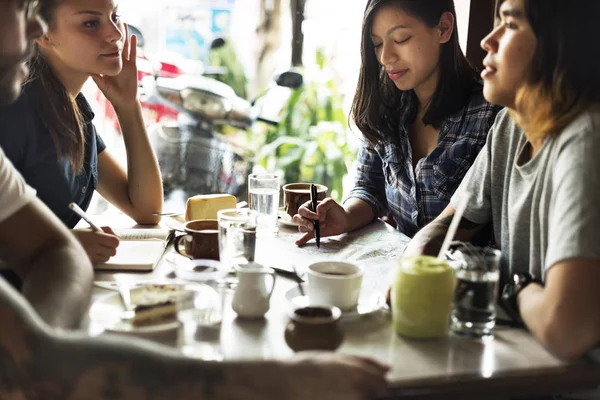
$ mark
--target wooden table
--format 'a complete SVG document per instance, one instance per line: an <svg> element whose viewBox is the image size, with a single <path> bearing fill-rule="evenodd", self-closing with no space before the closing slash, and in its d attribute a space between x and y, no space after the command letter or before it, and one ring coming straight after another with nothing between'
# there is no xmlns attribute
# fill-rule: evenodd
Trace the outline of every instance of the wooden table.
<svg viewBox="0 0 600 400"><path fill-rule="evenodd" d="M594 389L600 385L600 366L588 360L570 363L559 360L546 351L529 333L523 330L499 327L496 331L494 340L484 341L458 337L453 335L434 340L410 340L401 338L393 332L389 313L383 310L354 322L344 322L345 339L338 352L367 356L392 365L388 377L390 389L382 398L424 398L496 399ZM256 261L270 266L295 264L301 272L311 263L328 259L342 259L357 263L365 268L364 291L383 291L389 283L393 273L394 259L401 255L408 241L406 237L379 220L362 230L332 239L323 239L321 250L311 243L299 250L293 243L298 234L294 230L282 227L278 238L258 238ZM286 358L294 354L285 343L283 334L287 321L288 306L284 293L295 286L295 282L282 277L278 277L269 312L263 320L244 320L237 318L232 310L225 313L220 342L220 347L225 359ZM151 274L119 274L130 282L151 281L167 281L173 278L171 263L161 262ZM96 272L96 280L112 280L115 274ZM94 299L107 294L107 290L94 288Z"/></svg>

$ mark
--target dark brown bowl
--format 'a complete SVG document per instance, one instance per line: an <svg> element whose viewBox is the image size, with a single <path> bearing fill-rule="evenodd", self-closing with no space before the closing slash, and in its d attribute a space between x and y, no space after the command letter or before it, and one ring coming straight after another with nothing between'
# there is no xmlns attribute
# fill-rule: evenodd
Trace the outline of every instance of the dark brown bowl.
<svg viewBox="0 0 600 400"><path fill-rule="evenodd" d="M340 309L332 306L310 306L294 309L290 316L290 320L286 327L285 334L285 339L288 346L296 352L306 350L329 350L333 351L339 347L343 341L343 332L339 326L338 322L341 315Z"/></svg>

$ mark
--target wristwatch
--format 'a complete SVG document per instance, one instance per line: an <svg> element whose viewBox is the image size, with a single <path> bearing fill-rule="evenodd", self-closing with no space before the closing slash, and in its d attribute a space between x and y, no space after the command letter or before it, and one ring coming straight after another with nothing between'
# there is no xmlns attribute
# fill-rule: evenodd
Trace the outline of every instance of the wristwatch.
<svg viewBox="0 0 600 400"><path fill-rule="evenodd" d="M500 304L506 313L515 321L521 323L523 322L521 318L517 299L520 292L527 286L532 283L541 283L541 281L534 278L533 275L527 272L514 273L512 277L504 286L500 300Z"/></svg>

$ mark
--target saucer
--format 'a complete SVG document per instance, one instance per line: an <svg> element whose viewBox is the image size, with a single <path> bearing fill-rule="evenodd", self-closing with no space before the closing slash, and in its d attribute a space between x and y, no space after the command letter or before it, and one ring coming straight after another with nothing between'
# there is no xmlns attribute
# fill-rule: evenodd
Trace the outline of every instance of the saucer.
<svg viewBox="0 0 600 400"><path fill-rule="evenodd" d="M180 248L181 254L178 253L174 250L166 253L163 259L165 261L171 265L174 268L182 264L191 264L191 259L187 257L187 253L184 248Z"/></svg>
<svg viewBox="0 0 600 400"><path fill-rule="evenodd" d="M299 226L297 224L293 222L292 217L286 212L284 207L281 207L278 211L278 222L283 225L290 227L295 227Z"/></svg>
<svg viewBox="0 0 600 400"><path fill-rule="evenodd" d="M229 269L223 264L218 261L206 259L197 259L191 260L182 256L174 265L174 271L176 276L181 279L189 281L203 282L218 281L226 277L229 273Z"/></svg>
<svg viewBox="0 0 600 400"><path fill-rule="evenodd" d="M91 324L90 331L104 331L114 333L127 334L139 336L153 336L178 329L180 323L177 319L158 322L155 324L140 326L135 326L130 321L121 319L120 315L123 311L123 304L119 293L110 293L100 298L93 303L89 311L89 316ZM148 282L142 285L135 285L131 286L131 302L136 305L136 296L145 290L149 290L147 286L169 286L179 290L190 290L195 292L202 296L216 296L216 291L212 288L204 284L194 283L167 283L169 284L157 283L153 284Z"/></svg>
<svg viewBox="0 0 600 400"><path fill-rule="evenodd" d="M163 216L163 221L167 228L180 232L185 232L184 226L186 221L182 218L178 216L165 216L164 218Z"/></svg>
<svg viewBox="0 0 600 400"><path fill-rule="evenodd" d="M376 294L366 299L361 299L356 308L349 310L343 310L341 318L343 320L354 320L374 313L380 310L386 306L385 296L381 294ZM291 307L297 308L309 306L310 304L308 296L302 296L299 287L295 286L286 292L285 297ZM306 293L306 285L303 285L305 293Z"/></svg>

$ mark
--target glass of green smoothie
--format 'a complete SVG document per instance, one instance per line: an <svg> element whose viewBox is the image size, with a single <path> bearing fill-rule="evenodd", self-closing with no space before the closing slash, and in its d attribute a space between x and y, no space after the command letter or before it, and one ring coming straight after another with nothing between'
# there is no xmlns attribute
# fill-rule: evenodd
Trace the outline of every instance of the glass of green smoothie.
<svg viewBox="0 0 600 400"><path fill-rule="evenodd" d="M455 285L455 278L453 269L446 261L430 256L417 256L399 259L395 278L392 287L391 293L393 326L397 334L411 338L433 338L447 335Z"/></svg>

